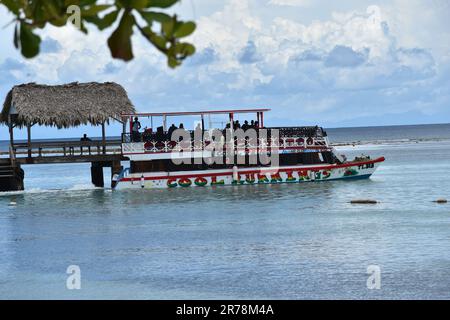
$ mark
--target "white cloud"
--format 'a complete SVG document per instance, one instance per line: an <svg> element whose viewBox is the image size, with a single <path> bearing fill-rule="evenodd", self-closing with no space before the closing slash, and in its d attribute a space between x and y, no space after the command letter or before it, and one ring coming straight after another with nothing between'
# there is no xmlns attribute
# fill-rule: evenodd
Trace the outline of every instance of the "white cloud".
<svg viewBox="0 0 450 320"><path fill-rule="evenodd" d="M269 4L282 6L289 6L302 7L306 7L311 5L311 0L270 0L269 3Z"/></svg>
<svg viewBox="0 0 450 320"><path fill-rule="evenodd" d="M396 112L400 114L414 112L430 115L445 111L450 103L448 92L450 63L448 52L444 50L450 41L444 44L432 44L435 29L440 31L438 37L446 40L450 34L441 24L441 13L434 13L433 8L424 10L425 16L418 27L413 25L411 18L403 16L397 8L405 8L405 14L416 16L423 6L413 0L409 10L403 0L397 0L390 6L370 6L362 10L345 10L330 13L329 19L313 19L306 24L302 20L277 14L277 3L304 5L310 1L271 0L273 12L270 16L260 13L252 0L229 0L220 10L197 18L198 29L191 38L198 50L194 58L187 60L182 67L175 70L168 69L164 58L154 48L138 35L133 37L136 60L127 63L112 60L106 44L107 35L93 29L87 37L73 28L47 28L42 37L50 40L53 49L43 53L36 59L22 62L14 57L0 64L0 71L12 79L0 81L0 87L3 92L13 83L33 81L51 83L78 81L116 81L123 84L139 110L178 110L238 106L270 106L274 111L269 119L295 124L304 121L332 125L364 117L368 119ZM419 27L428 37L415 35Z"/></svg>

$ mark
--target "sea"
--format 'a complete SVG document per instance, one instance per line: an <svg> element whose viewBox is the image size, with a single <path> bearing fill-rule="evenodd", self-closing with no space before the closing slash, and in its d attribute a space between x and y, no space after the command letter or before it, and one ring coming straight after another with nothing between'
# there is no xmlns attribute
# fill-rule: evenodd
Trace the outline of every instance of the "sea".
<svg viewBox="0 0 450 320"><path fill-rule="evenodd" d="M440 204L433 202L441 198L450 200L450 124L408 126L328 129L328 135L338 150L350 158L364 154L374 157L383 156L387 159L369 180L319 182L302 184L121 191L94 188L90 183L90 166L86 164L24 166L26 192L0 193L0 299L450 299L450 204ZM356 199L372 199L379 202L373 205L354 205L349 202ZM8 142L0 142L0 148L6 148Z"/></svg>

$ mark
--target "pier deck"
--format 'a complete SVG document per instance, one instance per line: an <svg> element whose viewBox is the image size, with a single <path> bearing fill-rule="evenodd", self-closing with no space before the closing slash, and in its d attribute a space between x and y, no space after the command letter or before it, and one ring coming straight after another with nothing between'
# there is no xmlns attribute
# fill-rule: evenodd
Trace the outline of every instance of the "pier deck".
<svg viewBox="0 0 450 320"><path fill-rule="evenodd" d="M24 175L21 165L42 164L83 163L91 163L91 171L92 183L98 187L104 187L103 167L110 167L112 176L121 172L122 168L121 161L127 160L123 156L121 150L121 140L108 140L106 141L53 141L22 143L14 143L11 151L0 152L0 191L19 190L23 189L23 183Z"/></svg>
<svg viewBox="0 0 450 320"><path fill-rule="evenodd" d="M24 143L17 143L13 144L13 162L20 164L40 164L63 163L78 163L104 161L118 161L125 160L122 155L121 150L121 140L108 140L106 141L91 141L87 142L77 141L52 141ZM10 163L11 159L10 151L0 152L0 163Z"/></svg>

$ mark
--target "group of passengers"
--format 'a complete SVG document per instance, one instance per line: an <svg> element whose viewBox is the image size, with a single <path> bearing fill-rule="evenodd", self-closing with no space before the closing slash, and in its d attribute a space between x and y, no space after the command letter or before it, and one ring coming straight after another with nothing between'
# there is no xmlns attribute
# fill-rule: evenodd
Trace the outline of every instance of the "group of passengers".
<svg viewBox="0 0 450 320"><path fill-rule="evenodd" d="M240 120L237 120L233 122L233 130L236 130L241 129L245 131L251 129L258 129L260 128L259 123L258 121L251 120L250 124L246 119L244 122L245 123L241 125L239 121ZM231 124L229 122L226 126L225 130L229 129L231 128Z"/></svg>
<svg viewBox="0 0 450 320"><path fill-rule="evenodd" d="M179 128L174 124L171 125L166 134L163 127L158 127L156 133L155 133L150 129L145 128L144 132L142 134L140 131L142 127L137 116L132 123L132 127L131 138L133 142L140 142L143 140L149 140L153 138L158 141L166 140L172 136L173 132L179 129L184 129L184 124L180 122Z"/></svg>
<svg viewBox="0 0 450 320"><path fill-rule="evenodd" d="M155 139L157 141L161 141L170 139L175 131L179 129L185 129L183 122L177 127L174 123L169 127L167 133L165 133L163 127L159 127L156 133L153 133L151 129L145 129L142 135L140 131L142 127L137 116L132 123L132 127L131 138L132 142L140 142L143 140ZM242 125L238 120L232 122L233 130L241 129L245 131L252 129L256 129L256 130L260 128L259 122L254 120L248 121L246 119ZM231 123L228 123L223 131L231 129ZM195 130L203 130L200 123L196 126Z"/></svg>

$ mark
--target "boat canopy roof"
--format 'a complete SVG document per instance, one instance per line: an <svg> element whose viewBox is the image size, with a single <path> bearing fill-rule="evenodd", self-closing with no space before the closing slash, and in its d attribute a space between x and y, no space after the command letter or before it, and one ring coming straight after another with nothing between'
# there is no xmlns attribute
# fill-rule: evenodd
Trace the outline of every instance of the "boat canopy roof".
<svg viewBox="0 0 450 320"><path fill-rule="evenodd" d="M192 111L180 112L171 112L149 113L142 113L122 114L122 117L159 117L182 116L208 115L213 114L233 114L256 113L262 113L270 111L272 109L233 109L229 110L220 110L200 111L190 112Z"/></svg>

